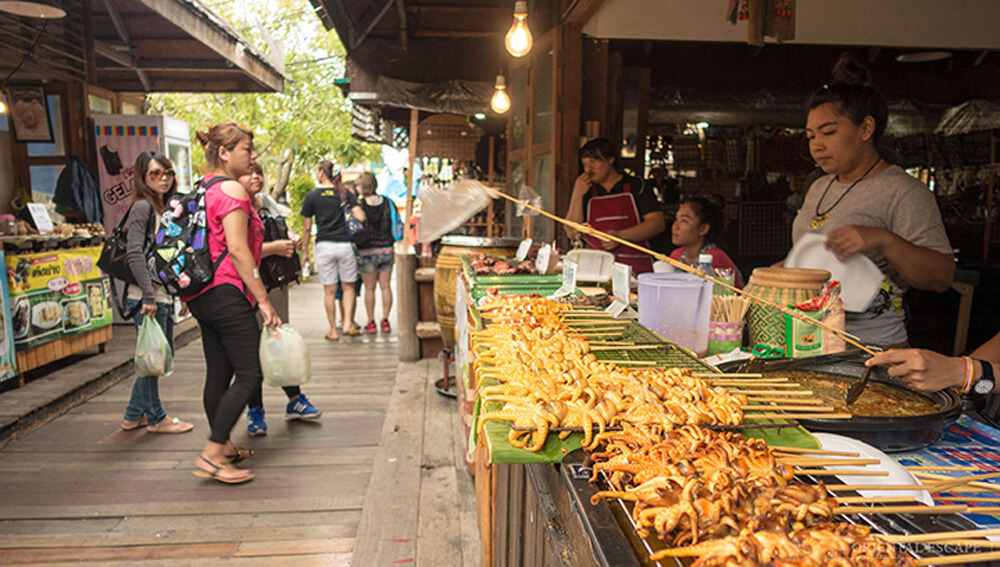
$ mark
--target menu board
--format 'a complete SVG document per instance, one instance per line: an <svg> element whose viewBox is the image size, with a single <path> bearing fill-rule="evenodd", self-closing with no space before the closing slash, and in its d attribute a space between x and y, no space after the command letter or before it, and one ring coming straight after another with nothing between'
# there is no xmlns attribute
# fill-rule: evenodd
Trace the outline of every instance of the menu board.
<svg viewBox="0 0 1000 567"><path fill-rule="evenodd" d="M0 278L0 300L2 304L0 308L0 382L13 378L17 375L16 360L13 333L11 322L11 313L7 282ZM0 249L0 262L3 262L4 252Z"/></svg>
<svg viewBox="0 0 1000 567"><path fill-rule="evenodd" d="M7 256L5 262L10 298L11 324L16 350L25 350L67 336L111 324L113 315L109 300L109 282L96 265L101 251L100 246Z"/></svg>

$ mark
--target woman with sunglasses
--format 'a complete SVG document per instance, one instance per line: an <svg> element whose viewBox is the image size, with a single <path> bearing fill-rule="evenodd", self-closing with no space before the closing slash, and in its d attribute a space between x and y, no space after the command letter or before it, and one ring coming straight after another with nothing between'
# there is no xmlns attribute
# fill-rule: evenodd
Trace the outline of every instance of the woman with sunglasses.
<svg viewBox="0 0 1000 567"><path fill-rule="evenodd" d="M126 257L129 268L140 289L129 287L125 308L131 313L141 303L141 308L136 312L134 320L137 331L145 317L154 317L161 327L173 350L173 305L171 297L159 286L152 283L146 264L146 244L153 241L157 225L156 218L163 213L166 200L176 192L176 178L170 160L157 152L145 151L137 157L134 168L133 189L133 202L128 212ZM128 431L144 427L151 433L184 433L193 429L193 424L169 417L161 405L158 389L158 376L138 376L134 383L130 399L121 424L121 429Z"/></svg>

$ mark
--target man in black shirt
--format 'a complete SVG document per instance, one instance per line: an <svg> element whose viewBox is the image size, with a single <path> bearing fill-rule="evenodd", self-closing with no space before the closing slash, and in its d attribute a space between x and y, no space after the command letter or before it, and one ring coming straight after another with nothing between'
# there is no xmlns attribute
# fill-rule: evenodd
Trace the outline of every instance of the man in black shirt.
<svg viewBox="0 0 1000 567"><path fill-rule="evenodd" d="M334 174L332 161L323 160L317 170L317 178L320 186L306 194L300 212L304 219L302 240L304 244L305 259L310 255L308 249L314 216L317 226L315 264L324 288L324 302L330 330L325 337L329 340L337 340L339 336L336 324L336 293L338 281L343 283L344 334L357 335L362 334L353 324L355 312L355 294L354 283L358 278L355 250L346 226L345 207L359 222L364 222L365 215L356 198L345 186L339 173Z"/></svg>
<svg viewBox="0 0 1000 567"><path fill-rule="evenodd" d="M577 222L586 222L592 227L623 239L649 248L648 240L663 232L666 227L665 218L652 190L644 190L643 182L638 178L622 174L615 165L617 154L613 144L608 140L599 137L584 145L580 153L584 171L575 182L566 219ZM589 248L609 250L614 253L616 261L630 265L636 275L652 271L652 257L646 254L612 241L605 242L589 236L587 240ZM572 229L566 229L572 239L576 234Z"/></svg>

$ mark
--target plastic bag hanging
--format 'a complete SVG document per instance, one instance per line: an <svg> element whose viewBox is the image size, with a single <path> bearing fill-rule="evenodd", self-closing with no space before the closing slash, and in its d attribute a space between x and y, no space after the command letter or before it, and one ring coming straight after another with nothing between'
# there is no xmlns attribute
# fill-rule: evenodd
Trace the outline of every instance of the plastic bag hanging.
<svg viewBox="0 0 1000 567"><path fill-rule="evenodd" d="M309 382L311 378L311 363L308 349L302 336L286 323L278 327L265 327L262 331L259 350L259 356L264 380L268 385L276 387L297 386Z"/></svg>
<svg viewBox="0 0 1000 567"><path fill-rule="evenodd" d="M420 194L420 218L418 228L418 242L429 242L437 239L451 231L488 206L492 199L491 195L479 181L462 179L451 183L442 188L434 187L422 188Z"/></svg>
<svg viewBox="0 0 1000 567"><path fill-rule="evenodd" d="M134 363L136 375L141 377L168 376L173 373L173 354L172 349L161 327L154 317L144 316L139 328Z"/></svg>
<svg viewBox="0 0 1000 567"><path fill-rule="evenodd" d="M530 186L522 183L521 187L518 193L518 199L531 205L541 210L543 206L542 197ZM524 217L525 216L536 216L539 214L537 211L530 209L519 203L515 207L516 216Z"/></svg>

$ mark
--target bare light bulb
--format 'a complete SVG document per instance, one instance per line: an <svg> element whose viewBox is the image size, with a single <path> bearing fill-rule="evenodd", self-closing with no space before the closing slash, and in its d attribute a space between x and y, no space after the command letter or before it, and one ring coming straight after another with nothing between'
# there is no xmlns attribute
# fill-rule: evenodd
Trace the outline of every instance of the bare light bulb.
<svg viewBox="0 0 1000 567"><path fill-rule="evenodd" d="M507 51L514 57L523 57L529 53L533 44L533 40L532 35L526 21L527 13L527 2L523 0L515 2L514 16L515 20L505 36L505 46Z"/></svg>
<svg viewBox="0 0 1000 567"><path fill-rule="evenodd" d="M495 91L491 99L490 103L492 110L498 114L504 114L511 108L511 100L505 89L505 80L502 75L498 75L496 80Z"/></svg>
<svg viewBox="0 0 1000 567"><path fill-rule="evenodd" d="M7 106L2 99L1 101L0 99L0 114L5 114L7 111Z"/></svg>

